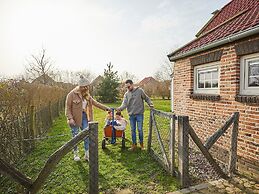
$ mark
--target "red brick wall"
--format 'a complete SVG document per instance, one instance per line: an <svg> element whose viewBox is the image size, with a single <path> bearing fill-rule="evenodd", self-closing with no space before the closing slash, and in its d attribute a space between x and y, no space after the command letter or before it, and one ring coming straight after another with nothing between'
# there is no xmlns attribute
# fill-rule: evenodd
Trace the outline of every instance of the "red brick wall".
<svg viewBox="0 0 259 194"><path fill-rule="evenodd" d="M236 111L240 112L240 117L238 141L238 154L239 158L238 163L238 167L239 171L259 179L259 104L254 104L242 103L235 101L235 97L239 94L240 60L240 57L235 54L234 43L233 43L217 49L223 49L223 53L220 62L220 101L197 100L191 99L190 95L193 91L193 72L194 70L190 63L190 58L206 53L202 53L186 58L175 61L174 72L174 110L177 115L185 115L189 116L191 124L200 138L203 142L219 128L220 128L231 114ZM224 136L220 138L216 145L220 149L229 150L230 138L230 130ZM252 38L257 40L259 36ZM213 155L220 155L214 152ZM218 50L215 49L208 52Z"/></svg>

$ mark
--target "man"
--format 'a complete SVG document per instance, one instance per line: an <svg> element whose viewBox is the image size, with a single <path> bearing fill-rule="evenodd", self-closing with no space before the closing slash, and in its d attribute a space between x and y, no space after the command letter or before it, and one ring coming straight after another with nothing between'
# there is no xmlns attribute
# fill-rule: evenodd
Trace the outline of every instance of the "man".
<svg viewBox="0 0 259 194"><path fill-rule="evenodd" d="M71 129L72 135L74 138L78 133L80 128L82 130L88 129L88 122L93 120L93 105L100 109L107 111L107 110L111 110L110 108L100 103L99 103L92 98L89 93L89 87L90 83L87 79L80 75L80 79L78 83L78 86L71 91L67 96L66 101L65 113L67 118L68 123ZM85 160L89 161L89 138L86 138L84 141L85 156ZM80 159L77 146L75 146L74 151L74 159L75 161L79 161Z"/></svg>
<svg viewBox="0 0 259 194"><path fill-rule="evenodd" d="M122 103L121 106L116 109L117 111L121 111L127 108L127 111L129 115L130 125L131 126L132 142L131 150L133 151L137 148L136 131L136 126L137 126L139 138L139 142L140 144L141 150L144 150L143 138L143 134L144 106L144 99L151 109L152 108L154 107L152 102L149 97L145 94L144 90L138 87L134 87L133 82L132 80L127 80L125 83L127 88L127 92L124 94L124 98Z"/></svg>

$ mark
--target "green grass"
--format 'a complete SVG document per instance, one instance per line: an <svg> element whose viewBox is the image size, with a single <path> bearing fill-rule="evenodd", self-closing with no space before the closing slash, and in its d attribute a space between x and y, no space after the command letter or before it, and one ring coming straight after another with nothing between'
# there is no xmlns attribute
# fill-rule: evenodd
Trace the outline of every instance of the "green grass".
<svg viewBox="0 0 259 194"><path fill-rule="evenodd" d="M142 151L139 149L135 152L121 149L121 142L119 138L116 145L108 145L106 150L101 150L101 142L103 135L102 128L104 124L104 120L106 113L98 109L94 109L94 119L99 122L99 189L101 193L115 193L120 190L125 189L129 189L135 193L165 193L168 191L173 191L179 188L179 185L175 178L168 175L149 155L146 151ZM73 155L70 151L60 162L48 178L40 192L41 193L87 193L88 189L89 173L88 163L82 160L78 162L73 161ZM48 135L53 136L63 134L69 134L66 136L44 140L37 143L35 150L29 155L20 161L17 165L18 169L27 175L35 179L49 156L60 146L70 139L70 130L67 126L65 117L62 116L56 120ZM7 179L0 179L0 193L15 193L17 186L14 182ZM167 111L170 110L170 101L154 100L155 107L159 109ZM145 138L145 143L147 142L149 111L145 110L144 130ZM128 125L126 132L126 147L129 148L131 144L130 130ZM79 144L80 150L80 155L83 159L83 144ZM110 107L116 107L120 104L109 104ZM125 111L122 112L127 120L128 117Z"/></svg>

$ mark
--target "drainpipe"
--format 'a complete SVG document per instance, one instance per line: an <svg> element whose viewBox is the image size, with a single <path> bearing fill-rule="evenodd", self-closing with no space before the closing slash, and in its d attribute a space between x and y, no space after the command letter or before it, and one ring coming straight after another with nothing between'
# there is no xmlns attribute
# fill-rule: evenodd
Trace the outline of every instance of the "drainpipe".
<svg viewBox="0 0 259 194"><path fill-rule="evenodd" d="M171 95L170 93L171 97L171 112L174 112L174 73L173 73L170 75L171 79ZM173 68L172 68L174 71L174 64L172 64Z"/></svg>

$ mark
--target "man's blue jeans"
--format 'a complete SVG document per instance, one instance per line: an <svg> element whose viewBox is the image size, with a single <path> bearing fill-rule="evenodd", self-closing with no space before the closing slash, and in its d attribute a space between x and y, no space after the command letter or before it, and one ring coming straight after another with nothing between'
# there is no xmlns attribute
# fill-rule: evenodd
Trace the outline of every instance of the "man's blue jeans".
<svg viewBox="0 0 259 194"><path fill-rule="evenodd" d="M143 114L138 114L134 115L130 115L129 120L130 120L131 130L132 139L132 143L136 145L137 144L136 137L136 126L137 126L139 138L139 143L143 143L143 121L144 117Z"/></svg>
<svg viewBox="0 0 259 194"><path fill-rule="evenodd" d="M78 127L79 126L75 126L71 127L72 136L75 137L79 132L79 128L82 130L84 130L88 127L88 123L87 116L85 112L82 112L82 128ZM89 150L89 138L86 138L84 141L84 147L85 151ZM78 149L78 148L76 145L74 148L74 151L77 151Z"/></svg>

